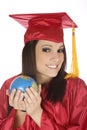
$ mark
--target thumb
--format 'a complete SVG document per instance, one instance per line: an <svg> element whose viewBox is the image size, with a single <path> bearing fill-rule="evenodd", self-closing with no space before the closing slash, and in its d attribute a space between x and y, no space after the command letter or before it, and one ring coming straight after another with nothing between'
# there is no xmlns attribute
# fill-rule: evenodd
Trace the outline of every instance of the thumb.
<svg viewBox="0 0 87 130"><path fill-rule="evenodd" d="M6 95L9 96L10 94L10 92L8 88L6 91Z"/></svg>

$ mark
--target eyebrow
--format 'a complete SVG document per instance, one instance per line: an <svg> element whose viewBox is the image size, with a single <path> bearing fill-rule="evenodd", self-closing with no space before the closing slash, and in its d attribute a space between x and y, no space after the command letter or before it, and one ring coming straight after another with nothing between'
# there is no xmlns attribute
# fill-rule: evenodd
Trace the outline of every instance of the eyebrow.
<svg viewBox="0 0 87 130"><path fill-rule="evenodd" d="M42 47L47 46L53 47L52 46L52 45L45 44L43 45L42 46Z"/></svg>
<svg viewBox="0 0 87 130"><path fill-rule="evenodd" d="M51 47L54 45L43 44L45 45L42 45L42 47L46 46ZM64 44L62 45L58 48L62 48L63 47L64 49Z"/></svg>

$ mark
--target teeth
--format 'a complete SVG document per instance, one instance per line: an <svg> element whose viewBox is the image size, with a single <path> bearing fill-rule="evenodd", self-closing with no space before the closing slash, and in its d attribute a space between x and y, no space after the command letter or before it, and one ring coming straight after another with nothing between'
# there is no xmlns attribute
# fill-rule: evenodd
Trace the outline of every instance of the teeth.
<svg viewBox="0 0 87 130"><path fill-rule="evenodd" d="M52 68L56 68L58 66L54 65L50 65L47 67Z"/></svg>

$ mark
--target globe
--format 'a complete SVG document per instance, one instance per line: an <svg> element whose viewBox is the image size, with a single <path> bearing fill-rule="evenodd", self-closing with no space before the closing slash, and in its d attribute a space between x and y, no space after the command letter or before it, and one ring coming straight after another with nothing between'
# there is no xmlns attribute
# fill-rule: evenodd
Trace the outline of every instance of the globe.
<svg viewBox="0 0 87 130"><path fill-rule="evenodd" d="M28 76L21 75L17 77L11 82L10 89L10 94L14 88L17 90L19 89L20 90L23 92L26 92L26 88L34 87L33 88L37 91L38 91L38 86L35 80L32 78Z"/></svg>

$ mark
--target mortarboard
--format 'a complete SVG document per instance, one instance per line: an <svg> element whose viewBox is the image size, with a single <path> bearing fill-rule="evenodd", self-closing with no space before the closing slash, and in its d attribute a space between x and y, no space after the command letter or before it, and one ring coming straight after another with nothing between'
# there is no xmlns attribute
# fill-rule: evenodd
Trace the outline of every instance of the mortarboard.
<svg viewBox="0 0 87 130"><path fill-rule="evenodd" d="M57 42L63 42L63 35L64 37L63 30L65 28L72 28L72 23L74 27L78 27L77 26L69 16L64 12L60 13L47 13L31 14L20 14L8 15L13 18L27 29L24 36L24 40L25 44L29 41L34 40L49 40Z"/></svg>
<svg viewBox="0 0 87 130"><path fill-rule="evenodd" d="M13 18L22 25L26 28L26 31L24 35L24 41L25 45L28 41L37 40L48 40L53 41L58 43L60 42L64 42L64 36L63 29L66 28L72 28L72 61L70 73L71 74L67 75L67 79L69 77L77 77L79 74L77 59L76 51L75 36L75 29L77 26L73 20L66 14L68 13L62 12L58 13L46 13L30 14L16 14L8 15Z"/></svg>

